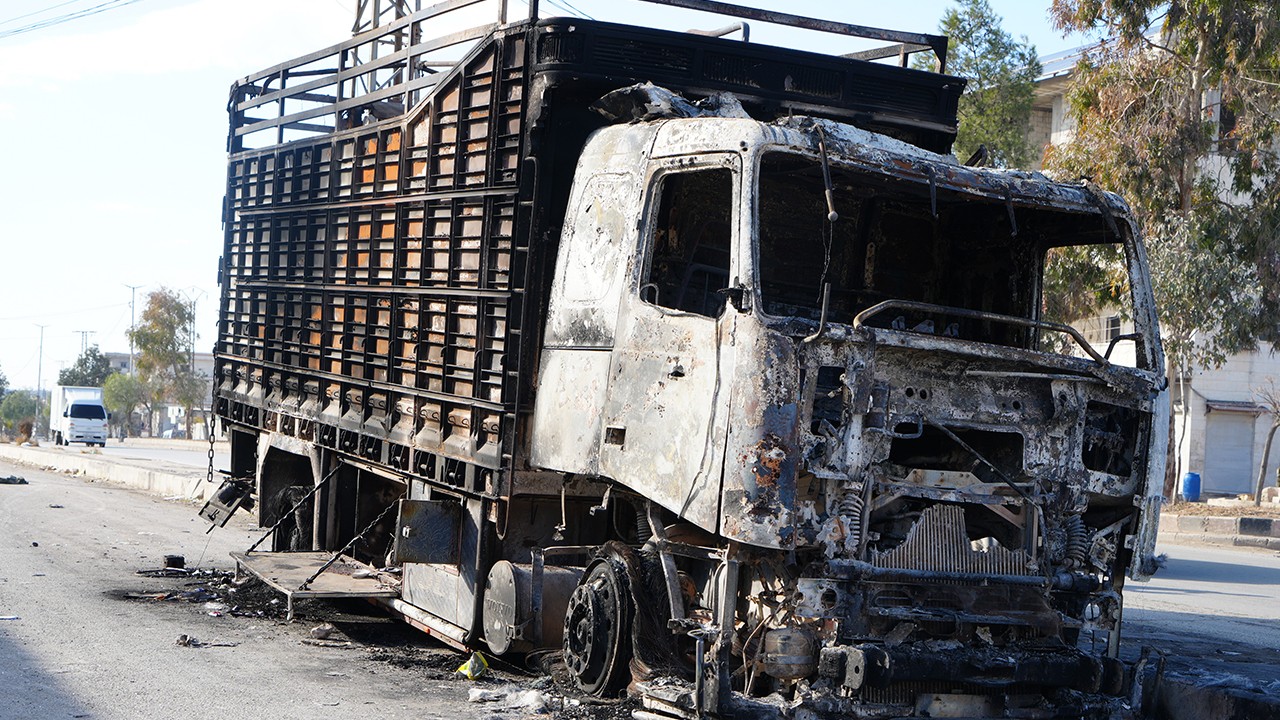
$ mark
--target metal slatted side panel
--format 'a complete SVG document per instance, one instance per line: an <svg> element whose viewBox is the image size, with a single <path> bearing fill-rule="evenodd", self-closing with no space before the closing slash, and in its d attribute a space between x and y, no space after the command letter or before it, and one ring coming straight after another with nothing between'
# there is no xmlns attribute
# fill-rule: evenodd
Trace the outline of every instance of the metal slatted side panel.
<svg viewBox="0 0 1280 720"><path fill-rule="evenodd" d="M517 192L525 111L525 36L517 32L485 41L441 79L419 105L398 119L234 156L229 162L222 284L222 320L217 350L218 414L230 422L294 436L399 470L481 494L493 491L492 473L510 460L510 450L502 446L515 415L515 399L504 384L516 361L510 308L525 288L512 284L528 241L517 241Z"/></svg>

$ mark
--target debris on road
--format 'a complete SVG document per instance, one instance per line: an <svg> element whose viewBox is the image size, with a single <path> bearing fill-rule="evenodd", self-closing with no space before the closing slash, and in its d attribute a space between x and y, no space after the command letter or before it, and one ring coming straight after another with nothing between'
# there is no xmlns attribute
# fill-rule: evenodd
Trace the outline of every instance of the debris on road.
<svg viewBox="0 0 1280 720"><path fill-rule="evenodd" d="M66 506L64 506L60 504L49 504L48 507L52 509L62 509Z"/></svg>
<svg viewBox="0 0 1280 720"><path fill-rule="evenodd" d="M474 680L484 675L489 669L489 665L483 654L479 652L472 652L468 660L458 667L456 673L464 676L470 680Z"/></svg>
<svg viewBox="0 0 1280 720"><path fill-rule="evenodd" d="M301 640L302 644L319 647L340 648L348 648L353 647L353 643L349 641L325 640L309 638L305 638Z"/></svg>
<svg viewBox="0 0 1280 720"><path fill-rule="evenodd" d="M337 630L335 626L326 622L311 629L310 634L313 639L319 639L321 640L330 638Z"/></svg>
<svg viewBox="0 0 1280 720"><path fill-rule="evenodd" d="M526 690L514 685L508 685L497 688L471 688L468 694L468 701L474 703L498 703L503 709L520 709L538 713L547 707L548 697L539 690L532 689Z"/></svg>
<svg viewBox="0 0 1280 720"><path fill-rule="evenodd" d="M232 642L203 642L192 636L185 634L180 634L175 642L178 646L200 648L211 647L236 647L240 643Z"/></svg>
<svg viewBox="0 0 1280 720"><path fill-rule="evenodd" d="M24 485L29 484L25 478L14 475L4 477L0 477L0 485Z"/></svg>
<svg viewBox="0 0 1280 720"><path fill-rule="evenodd" d="M6 621L19 620L20 618L19 616L9 615L0 616L0 621Z"/></svg>

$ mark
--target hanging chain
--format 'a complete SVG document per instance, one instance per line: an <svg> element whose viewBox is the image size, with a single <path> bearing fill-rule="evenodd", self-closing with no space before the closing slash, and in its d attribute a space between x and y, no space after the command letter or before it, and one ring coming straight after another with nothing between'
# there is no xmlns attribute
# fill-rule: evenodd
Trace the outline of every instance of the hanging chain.
<svg viewBox="0 0 1280 720"><path fill-rule="evenodd" d="M399 507L403 496L392 503L376 518L342 548L337 551L317 570L308 578L298 586L298 590L307 590L312 582L333 565L345 552L351 548L376 526L394 509Z"/></svg>
<svg viewBox="0 0 1280 720"><path fill-rule="evenodd" d="M215 438L213 424L216 417L217 384L217 364L216 359L217 343L215 340L214 349L214 366L213 375L210 379L210 404L205 416L205 424L208 441L206 482L212 483L214 479Z"/></svg>

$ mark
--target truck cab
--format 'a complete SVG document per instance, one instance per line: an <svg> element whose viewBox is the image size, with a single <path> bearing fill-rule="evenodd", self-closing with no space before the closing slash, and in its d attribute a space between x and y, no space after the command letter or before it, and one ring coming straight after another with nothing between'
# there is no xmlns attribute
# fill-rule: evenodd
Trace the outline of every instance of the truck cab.
<svg viewBox="0 0 1280 720"><path fill-rule="evenodd" d="M994 655L1001 652L1063 687L1087 691L1118 686L1119 591L1127 574L1143 580L1150 572L1168 423L1168 398L1144 252L1123 200L1085 185L1056 183L1039 174L969 168L954 159L841 123L795 116L770 123L734 117L692 117L635 123L599 130L583 152L568 210L550 300L532 442L533 464L558 471L607 478L657 504L668 527L728 542L728 553L752 558L737 577L748 599L777 593L793 614L783 623L766 604L741 602L719 627L740 623L788 662L764 663L777 682L819 678L819 667L877 667L868 678L832 677L849 692L871 683L958 681L977 666L996 686L1017 681ZM1058 253L1080 248L1113 254L1125 278L1123 303L1134 318L1136 367L1119 367L1071 326L1045 317L1045 269ZM1088 657L1072 646L1081 631L1110 631L1110 657ZM922 662L940 641L956 652L955 662ZM699 598L721 593L710 574ZM726 595L705 608L736 604Z"/></svg>

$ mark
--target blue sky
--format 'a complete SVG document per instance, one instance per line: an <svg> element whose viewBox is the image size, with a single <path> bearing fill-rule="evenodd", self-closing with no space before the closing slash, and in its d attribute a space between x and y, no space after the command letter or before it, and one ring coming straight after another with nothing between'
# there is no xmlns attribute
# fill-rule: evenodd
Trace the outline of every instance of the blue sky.
<svg viewBox="0 0 1280 720"><path fill-rule="evenodd" d="M138 285L137 308L140 314L147 292L163 285L184 292L197 305L197 350L211 350L216 332L216 262L221 249L220 208L224 179L227 92L235 78L349 37L356 0L138 0L90 17L0 39L0 125L6 138L0 181L0 367L13 387L36 387L40 326L44 324L43 385L48 389L80 353L83 330L104 351L128 352L130 285ZM952 3L941 0L866 2L859 0L740 0L740 3L857 24L919 32L936 32L939 18ZM542 0L542 16L576 14L680 30L723 26L716 19L626 0ZM1042 55L1078 45L1080 39L1063 39L1047 22L1048 1L991 0L1010 33L1028 36ZM0 35L29 23L101 4L102 0L8 0L0 5ZM792 45L842 54L872 45L823 34L789 32L753 22L751 41ZM520 2L511 0L512 13L525 12Z"/></svg>

